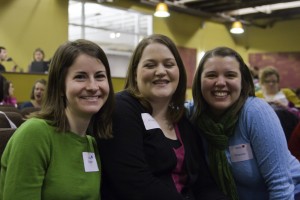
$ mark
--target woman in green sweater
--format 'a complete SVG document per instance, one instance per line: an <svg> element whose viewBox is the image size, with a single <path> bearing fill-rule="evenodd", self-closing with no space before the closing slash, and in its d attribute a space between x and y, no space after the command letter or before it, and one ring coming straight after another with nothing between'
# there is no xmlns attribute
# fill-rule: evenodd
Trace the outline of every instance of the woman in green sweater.
<svg viewBox="0 0 300 200"><path fill-rule="evenodd" d="M106 55L98 45L86 40L78 40L73 42L68 42L59 47L54 56L50 66L48 85L46 91L44 103L41 110L29 119L18 128L8 143L2 156L0 180L0 199L44 200L75 199L95 200L100 198L101 168L99 155L94 137L87 135L87 130L92 130L96 137L105 138L111 137L111 115L113 107L113 90L109 66Z"/></svg>

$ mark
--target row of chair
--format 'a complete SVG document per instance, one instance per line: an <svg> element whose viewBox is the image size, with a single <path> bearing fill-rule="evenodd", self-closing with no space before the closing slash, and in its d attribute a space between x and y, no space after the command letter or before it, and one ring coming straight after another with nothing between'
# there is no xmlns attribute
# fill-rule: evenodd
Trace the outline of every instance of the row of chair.
<svg viewBox="0 0 300 200"><path fill-rule="evenodd" d="M10 120L18 127L25 121L27 116L30 114L30 113L41 110L38 108L29 107L31 108L25 108L21 110L19 110L16 108L12 106L2 106L4 105L0 106L0 111L4 112L6 114L0 114L0 128L10 128L12 127L9 121Z"/></svg>
<svg viewBox="0 0 300 200"><path fill-rule="evenodd" d="M15 130L14 128L0 128L0 161L1 159L1 158L7 143L13 134Z"/></svg>

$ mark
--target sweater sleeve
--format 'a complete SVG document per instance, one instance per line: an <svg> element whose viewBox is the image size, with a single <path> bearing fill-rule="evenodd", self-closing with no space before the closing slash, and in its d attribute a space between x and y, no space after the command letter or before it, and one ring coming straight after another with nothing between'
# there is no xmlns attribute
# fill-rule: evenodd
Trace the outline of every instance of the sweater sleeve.
<svg viewBox="0 0 300 200"><path fill-rule="evenodd" d="M283 88L282 91L285 95L288 100L289 101L293 103L295 107L300 108L300 100L297 96L291 89L287 88Z"/></svg>
<svg viewBox="0 0 300 200"><path fill-rule="evenodd" d="M287 148L287 144L284 133L279 120L272 108L266 103L258 99L254 99L247 107L244 111L243 119L249 118L244 123L247 128L247 132L258 167L269 192L269 199L274 200L293 199L294 188L290 166L290 161L291 155Z"/></svg>
<svg viewBox="0 0 300 200"><path fill-rule="evenodd" d="M113 134L114 138L109 140L100 140L99 145L100 155L102 162L103 172L102 199L142 200L165 200L167 199L178 200L182 199L181 195L163 183L153 175L151 170L146 160L143 147L143 135L145 130L143 122L141 118L140 104L136 102L131 98L126 98L116 97L116 106L113 118Z"/></svg>
<svg viewBox="0 0 300 200"><path fill-rule="evenodd" d="M50 156L49 143L47 137L44 133L48 130L46 123L40 120L36 120L29 120L16 130L14 134L8 143L1 160L0 192L0 199L9 199L36 200L41 199L42 186L48 163Z"/></svg>

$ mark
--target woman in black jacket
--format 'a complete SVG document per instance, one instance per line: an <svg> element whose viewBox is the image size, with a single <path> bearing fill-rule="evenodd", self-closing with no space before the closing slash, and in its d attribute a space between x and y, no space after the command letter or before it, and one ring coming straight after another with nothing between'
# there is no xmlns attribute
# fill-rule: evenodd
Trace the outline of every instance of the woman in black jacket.
<svg viewBox="0 0 300 200"><path fill-rule="evenodd" d="M135 50L128 69L125 90L116 94L116 105L113 117L113 138L108 140L99 140L99 147L103 169L102 200L120 199L125 200L164 200L205 199L227 199L217 188L210 175L204 159L201 143L193 127L184 115L185 111L184 105L187 79L184 66L175 45L168 37L161 35L153 35L142 40Z"/></svg>

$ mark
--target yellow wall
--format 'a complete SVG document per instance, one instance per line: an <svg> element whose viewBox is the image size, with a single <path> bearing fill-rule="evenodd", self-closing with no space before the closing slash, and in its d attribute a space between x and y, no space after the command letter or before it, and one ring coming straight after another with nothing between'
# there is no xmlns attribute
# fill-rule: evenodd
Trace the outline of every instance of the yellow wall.
<svg viewBox="0 0 300 200"><path fill-rule="evenodd" d="M68 39L68 1L66 0L0 0L0 46L6 47L8 53L20 67L25 71L27 71L28 65L32 60L34 50L39 47L45 51L46 59L49 59L59 45Z"/></svg>
<svg viewBox="0 0 300 200"><path fill-rule="evenodd" d="M40 74L22 73L18 73L6 72L8 73L3 73L3 76L8 80L12 81L13 84L15 89L14 92L17 99L18 103L22 102L27 101L30 99L30 95L32 90L32 86L34 85L35 81L42 78L46 80L48 80L48 75L46 74ZM124 79L120 78L112 78L112 80L114 87L114 91L117 92L123 89L124 85Z"/></svg>
<svg viewBox="0 0 300 200"><path fill-rule="evenodd" d="M177 45L192 48L196 48L199 52L208 50L217 46L227 46L236 49L247 62L249 53L258 52L277 52L300 51L300 20L286 21L274 24L273 26L266 29L262 29L255 27L246 27L246 31L244 35L234 36L228 32L228 26L208 21L199 17L189 15L175 12L171 12L170 18L153 18L154 22L153 27L154 32L164 34L173 39ZM5 46L9 54L25 71L32 58L32 53L35 48L40 47L45 50L46 58L50 58L58 46L68 39L68 0L0 0L0 46ZM105 3L110 6L117 6L126 9L131 9L150 14L154 12L154 7L143 5L131 0L114 0L114 3ZM15 90L15 96L22 101L28 98L28 93L23 93L25 85L31 88L32 84L26 81L24 82L14 78ZM114 83L115 91L119 91L123 87L124 79L115 79ZM189 90L187 98L191 97Z"/></svg>

